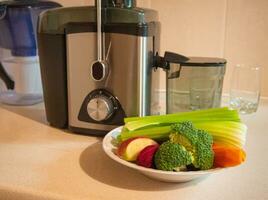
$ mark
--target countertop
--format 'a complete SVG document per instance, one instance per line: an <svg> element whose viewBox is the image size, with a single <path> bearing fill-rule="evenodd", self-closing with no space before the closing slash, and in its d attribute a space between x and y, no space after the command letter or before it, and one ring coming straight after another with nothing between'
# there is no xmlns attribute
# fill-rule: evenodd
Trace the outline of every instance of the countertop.
<svg viewBox="0 0 268 200"><path fill-rule="evenodd" d="M268 194L268 145L268 100L262 102L257 113L241 116L249 128L246 147L247 159L246 163L238 167L227 169L199 180L181 184L165 183L152 180L133 170L116 163L106 156L102 149L102 138L83 136L50 127L46 123L44 109L42 104L32 107L0 107L0 199L7 200L11 199L28 200L73 200L88 199L92 200L99 199L158 200L225 200L268 200Z"/></svg>

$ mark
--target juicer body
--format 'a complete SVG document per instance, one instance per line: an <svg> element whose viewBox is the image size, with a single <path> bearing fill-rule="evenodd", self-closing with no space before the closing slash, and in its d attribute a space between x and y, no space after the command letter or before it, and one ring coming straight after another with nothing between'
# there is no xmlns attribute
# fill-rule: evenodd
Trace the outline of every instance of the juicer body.
<svg viewBox="0 0 268 200"><path fill-rule="evenodd" d="M94 80L91 76L91 65L96 59L96 51L92 51L92 46L87 44L96 44L96 33L92 32L86 33L73 33L67 35L67 71L68 115L69 127L75 131L83 132L89 129L94 129L94 131L108 131L120 125L123 125L123 118L129 116L143 116L150 115L151 82L152 70L151 66L153 57L153 37L147 37L115 33L105 33L103 37L105 37L105 54L107 58L108 68L105 77L100 81ZM91 110L88 106L89 102L95 100L103 100L105 108L98 108L93 106ZM99 115L104 115L105 120L101 121L95 120L90 116L99 111ZM92 93L91 97L87 97Z"/></svg>
<svg viewBox="0 0 268 200"><path fill-rule="evenodd" d="M66 22L64 30L61 34L57 34L39 31L38 35L41 69L47 118L50 124L59 128L68 128L75 132L93 135L103 135L114 128L124 124L124 117L141 116L151 115L151 90L153 75L153 62L154 56L159 47L159 24L156 20L144 23L107 23L103 25L102 38L104 42L103 49L103 53L106 63L105 67L93 65L97 57L97 42L96 23L89 20L81 21L75 22ZM57 11L63 12L63 8ZM88 12L93 9L89 7ZM77 10L73 12L79 12L79 7Z"/></svg>

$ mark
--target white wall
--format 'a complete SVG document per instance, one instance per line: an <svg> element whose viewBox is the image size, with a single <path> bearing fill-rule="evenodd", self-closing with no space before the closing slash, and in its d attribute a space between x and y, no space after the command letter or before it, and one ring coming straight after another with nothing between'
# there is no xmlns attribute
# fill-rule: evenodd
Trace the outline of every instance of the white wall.
<svg viewBox="0 0 268 200"><path fill-rule="evenodd" d="M136 0L139 7L149 7L158 10L162 26L161 41L161 45L162 53L166 50L177 52L189 56L200 56L223 57L228 60L227 71L224 86L224 91L228 92L230 76L234 65L240 63L258 65L262 67L262 96L268 96L268 63L265 58L268 58L268 0L204 0L200 1L194 0L170 0L166 1L160 0ZM94 0L56 0L66 6L82 5L87 4L93 4ZM163 76L160 80L159 86L163 85Z"/></svg>
<svg viewBox="0 0 268 200"><path fill-rule="evenodd" d="M243 63L255 65L262 67L262 96L268 96L268 28L268 0L228 0L227 7L226 33L224 51L224 55L227 59L229 63L227 72L225 88L227 89L229 86L229 81L233 66L238 63Z"/></svg>
<svg viewBox="0 0 268 200"><path fill-rule="evenodd" d="M151 0L151 7L159 11L160 19L162 26L162 51L166 50L170 50L190 56L218 56L226 58L228 62L224 86L224 91L227 93L230 85L230 78L234 65L240 63L257 65L262 67L262 87L261 91L263 96L268 96L268 63L265 58L268 58L268 0L204 0L200 1L194 0L171 0L167 1L157 0Z"/></svg>

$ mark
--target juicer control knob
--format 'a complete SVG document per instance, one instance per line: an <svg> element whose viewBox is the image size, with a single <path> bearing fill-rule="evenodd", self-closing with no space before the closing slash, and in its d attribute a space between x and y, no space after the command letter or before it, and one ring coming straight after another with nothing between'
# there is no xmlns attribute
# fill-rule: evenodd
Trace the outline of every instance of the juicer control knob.
<svg viewBox="0 0 268 200"><path fill-rule="evenodd" d="M101 96L97 96L90 100L87 106L87 110L88 114L93 120L98 121L103 121L109 119L109 117L113 114L114 110L113 101L107 97L105 96L99 95Z"/></svg>

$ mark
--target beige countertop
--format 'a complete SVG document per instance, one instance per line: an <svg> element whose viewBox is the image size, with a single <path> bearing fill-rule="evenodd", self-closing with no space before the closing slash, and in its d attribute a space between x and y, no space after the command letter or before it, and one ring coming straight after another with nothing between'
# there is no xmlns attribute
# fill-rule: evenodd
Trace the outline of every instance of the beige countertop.
<svg viewBox="0 0 268 200"><path fill-rule="evenodd" d="M46 125L43 104L32 107L0 107L0 199L7 200L11 199L28 200L59 200L102 199L155 200L211 200L268 200L268 101L263 101L257 113L242 117L249 128L246 148L248 157L246 163L238 167L224 170L206 178L182 184L165 183L152 180L131 169L114 162L104 154L101 146L102 140L100 138L77 135L53 128Z"/></svg>

